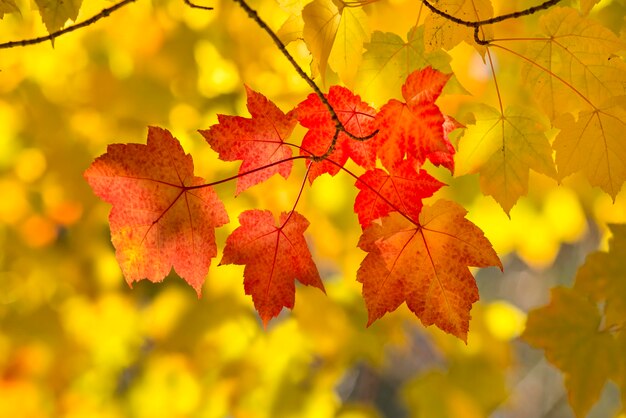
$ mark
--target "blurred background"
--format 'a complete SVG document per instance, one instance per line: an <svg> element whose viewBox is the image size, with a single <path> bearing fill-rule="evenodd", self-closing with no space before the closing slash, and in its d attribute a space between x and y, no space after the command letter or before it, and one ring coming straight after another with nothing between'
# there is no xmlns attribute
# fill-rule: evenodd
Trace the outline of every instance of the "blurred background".
<svg viewBox="0 0 626 418"><path fill-rule="evenodd" d="M242 286L243 266L212 266L201 298L174 273L161 284L141 282L130 289L122 278L110 240L107 218L110 207L93 195L81 173L113 142L144 142L149 124L170 129L194 159L196 174L210 181L233 175L239 164L220 162L197 132L217 122L217 113L246 115L244 83L263 94L287 112L311 92L263 32L231 1L208 2L215 10L209 12L190 9L180 0L139 0L90 27L36 46L0 50L0 417L207 417L282 417L571 418L561 374L546 362L542 353L519 340L528 310L546 304L553 285L571 285L576 270L588 253L607 246L607 222L626 222L626 193L620 193L615 201L575 175L561 184L531 172L529 196L522 198L507 217L494 200L481 194L476 174L452 179L444 170L430 169L450 186L435 196L454 199L468 208L468 218L483 229L504 263L504 274L495 268L476 272L482 300L473 307L468 345L433 328L425 329L404 306L366 329L366 311L355 276L364 253L355 247L361 232L352 208L356 190L350 176L322 177L306 190L298 208L312 223L307 235L328 294L298 286L294 312L284 312L264 330ZM300 165L288 181L275 177L234 199L234 183L218 187L232 222L218 231L218 249L236 226L238 212L254 207L289 211L305 171ZM449 94L440 101L444 112L463 120L464 106L473 101L497 104L490 70L471 46L461 45L450 51L455 76L468 94ZM415 1L381 0L365 7L372 30L391 31L403 37L420 19ZM17 1L21 14L6 14L0 22L0 42L30 38L48 33L33 5L27 0ZM520 64L510 57L495 55L496 73L505 97L524 100L519 83ZM262 0L251 3L276 31L289 17L290 7L302 10L302 2ZM592 13L619 34L624 22L624 1L602 1ZM609 384L590 417L617 417L619 409L617 390ZM288 49L307 71L310 58L303 41L294 41ZM93 0L82 3L79 21L97 13L112 2ZM493 1L497 13L530 6L531 1ZM518 23L520 33L536 32L534 15ZM374 95L398 96L400 91L376 91Z"/></svg>

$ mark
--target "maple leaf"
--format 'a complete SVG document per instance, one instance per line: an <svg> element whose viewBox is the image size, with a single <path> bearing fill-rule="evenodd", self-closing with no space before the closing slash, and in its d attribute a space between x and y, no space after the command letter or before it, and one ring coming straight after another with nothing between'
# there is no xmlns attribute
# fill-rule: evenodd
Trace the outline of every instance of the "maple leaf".
<svg viewBox="0 0 626 418"><path fill-rule="evenodd" d="M425 28L424 35L426 51L433 51L442 48L446 50L450 50L463 41L474 46L479 53L484 56L486 48L475 43L473 28L460 25L453 22L440 15L430 13L427 17L424 23ZM493 7L490 0L439 0L434 3L434 6L441 11L462 20L469 21L475 21L488 19L493 17ZM484 39L493 39L493 31L491 26L483 26L480 31L481 35Z"/></svg>
<svg viewBox="0 0 626 418"><path fill-rule="evenodd" d="M336 128L328 110L316 94L311 94L296 107L297 118L301 125L309 129L302 141L302 155L323 155L331 145ZM356 136L363 137L371 134L375 130L374 125L375 110L346 88L339 86L332 86L325 97L331 105L347 131ZM351 138L343 132L340 132L333 151L327 158L337 163L334 164L326 160L312 163L308 178L311 182L321 174L328 173L333 176L338 173L349 157L360 166L366 168L374 168L376 160L376 143L373 139L362 141L358 141Z"/></svg>
<svg viewBox="0 0 626 418"><path fill-rule="evenodd" d="M594 301L604 304L605 326L609 328L626 324L626 280L624 280L624 272L626 272L626 260L624 256L626 252L626 225L609 224L609 228L613 235L609 243L609 252L603 252L599 251L588 255L584 263L577 271L574 288L578 291L591 297Z"/></svg>
<svg viewBox="0 0 626 418"><path fill-rule="evenodd" d="M242 176L237 179L236 193L238 194L248 188L266 180L276 173L287 179L291 172L293 161L288 161L268 167L273 163L290 158L292 154L291 147L284 142L290 136L295 126L296 121L291 112L287 114L283 113L273 102L246 86L248 109L252 117L250 119L237 116L218 115L218 124L212 126L207 130L199 131L215 151L219 153L220 159L227 161L243 160L238 172ZM242 174L256 169L261 169L250 174Z"/></svg>
<svg viewBox="0 0 626 418"><path fill-rule="evenodd" d="M106 153L96 159L83 174L96 195L113 205L109 217L112 241L115 248L118 262L129 285L145 278L153 282L162 281L172 268L200 294L202 285L207 274L212 258L216 256L214 229L228 222L228 217L223 205L211 187L193 188L204 184L204 180L193 175L193 162L191 156L185 153L177 139L166 130L150 126L146 144L113 144L108 146Z"/></svg>
<svg viewBox="0 0 626 418"><path fill-rule="evenodd" d="M359 242L359 247L368 253L358 270L357 280L363 284L363 294L368 312L368 326L387 312L395 311L404 301L426 327L433 324L466 342L472 304L479 299L476 283L468 267L502 266L494 250L479 228L464 218L466 211L454 202L440 200L431 206L425 205L420 213L418 226L396 212L382 219L381 224L373 223L365 229Z"/></svg>
<svg viewBox="0 0 626 418"><path fill-rule="evenodd" d="M587 107L589 103L596 108L614 97L626 94L626 63L616 55L626 48L626 42L621 40L607 28L595 21L583 16L575 9L554 7L541 17L540 25L546 38L531 41L525 54L529 60L524 66L523 75L533 91L538 104L542 106L552 119L564 113L573 113Z"/></svg>
<svg viewBox="0 0 626 418"><path fill-rule="evenodd" d="M390 174L380 169L369 170L359 177L356 186L360 191L356 197L354 207L362 228L366 227L374 220L385 216L394 211L400 211L417 223L419 215L423 205L422 199L433 195L444 184L432 177L424 170L416 171L408 161L403 161Z"/></svg>
<svg viewBox="0 0 626 418"><path fill-rule="evenodd" d="M0 19L2 19L3 18L5 14L16 13L20 14L20 10L14 0L0 0Z"/></svg>
<svg viewBox="0 0 626 418"><path fill-rule="evenodd" d="M274 217L270 211L248 210L239 215L240 226L227 238L224 254L220 264L234 264L245 265L244 274L244 285L245 293L252 296L254 305L265 325L285 307L292 309L295 301L295 279L306 285L314 286L324 291L324 287L303 235L309 224L303 216L296 212L288 213L284 212L280 215L279 226L276 226Z"/></svg>
<svg viewBox="0 0 626 418"><path fill-rule="evenodd" d="M55 32L56 31L64 26L67 20L75 21L78 16L79 10L82 4L82 0L34 0L37 5L43 21L49 33Z"/></svg>
<svg viewBox="0 0 626 418"><path fill-rule="evenodd" d="M301 13L304 21L303 38L314 59L311 66L313 78L319 73L325 81L328 63L347 84L351 84L361 59L363 43L369 40L369 30L367 22L367 16L363 10L353 7L346 7L342 1L324 0L315 0L305 6Z"/></svg>
<svg viewBox="0 0 626 418"><path fill-rule="evenodd" d="M477 121L466 129L459 143L459 151L456 156L458 174L479 173L481 190L484 194L493 196L507 214L521 196L527 195L528 190L528 178L530 169L553 178L557 176L550 144L544 133L549 125L548 121L532 109L513 106L508 107L502 115L499 110L482 104L473 112Z"/></svg>
<svg viewBox="0 0 626 418"><path fill-rule="evenodd" d="M563 287L552 288L550 305L531 311L528 316L526 328L521 337L530 344L544 350L546 358L565 374L565 385L570 403L577 417L584 417L598 399L606 382L619 367L614 360L624 359L619 352L617 343L611 333L599 330L602 318L597 306L585 295Z"/></svg>
<svg viewBox="0 0 626 418"><path fill-rule="evenodd" d="M376 117L376 126L379 131L376 137L379 158L384 166L390 171L406 158L419 168L432 153L448 153L450 149L449 142L444 134L444 116L434 102L440 94L450 75L444 74L430 67L425 68L411 73L402 88L402 93L406 103L393 99L382 107ZM436 155L437 160L441 159L440 155Z"/></svg>
<svg viewBox="0 0 626 418"><path fill-rule="evenodd" d="M369 43L365 44L366 51L363 55L363 59L357 73L356 88L367 100L382 104L391 98L401 98L401 87L411 73L416 70L429 66L446 73L453 73L450 64L451 58L446 52L440 49L430 52L424 51L423 26L413 28L407 33L407 42L394 33L373 32ZM460 86L459 90L464 91Z"/></svg>
<svg viewBox="0 0 626 418"><path fill-rule="evenodd" d="M554 141L555 159L558 169L558 175L560 179L580 171L586 176L591 185L599 187L615 199L626 179L626 142L622 139L626 130L626 110L621 103L608 103L606 107L592 111L579 112L577 121L569 114L565 114L554 121L554 125L561 130Z"/></svg>

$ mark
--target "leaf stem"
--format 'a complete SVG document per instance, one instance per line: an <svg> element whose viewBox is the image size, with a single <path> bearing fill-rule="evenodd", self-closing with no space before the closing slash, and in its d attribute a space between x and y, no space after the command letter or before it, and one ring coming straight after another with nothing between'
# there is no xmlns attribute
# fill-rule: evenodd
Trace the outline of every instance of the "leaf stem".
<svg viewBox="0 0 626 418"><path fill-rule="evenodd" d="M183 0L186 5L192 8L209 11L210 10L214 10L214 8L212 7L198 5L194 3L193 3L189 0Z"/></svg>
<svg viewBox="0 0 626 418"><path fill-rule="evenodd" d="M289 214L279 229L283 230L283 228L287 223L295 211L296 208L302 195L309 173L310 169L312 165L312 161L307 164L307 168L300 187L299 192L297 196L293 206Z"/></svg>
<svg viewBox="0 0 626 418"><path fill-rule="evenodd" d="M48 41L52 41L56 38L65 34L90 25L103 18L107 17L112 13L129 4L137 0L123 0L110 7L104 9L99 13L84 21L72 25L60 30L51 33L45 36L17 41L13 41L2 43L0 45L0 49L6 49L20 46L21 47L32 45Z"/></svg>

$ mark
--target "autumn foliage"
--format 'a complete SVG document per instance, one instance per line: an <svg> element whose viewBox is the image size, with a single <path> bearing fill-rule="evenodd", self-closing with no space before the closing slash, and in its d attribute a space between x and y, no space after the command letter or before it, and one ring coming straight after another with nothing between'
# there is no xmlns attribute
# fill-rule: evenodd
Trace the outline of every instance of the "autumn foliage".
<svg viewBox="0 0 626 418"><path fill-rule="evenodd" d="M354 207L364 231L358 246L368 253L358 274L369 315L368 325L405 302L426 326L433 324L466 341L472 304L478 300L477 286L467 267L502 266L491 246L478 228L464 218L465 211L454 202L441 200L424 210L422 200L433 195L443 184L426 173L422 166L427 158L452 170L454 149L447 138L450 124L435 103L449 76L429 67L410 74L402 90L405 102L391 100L377 112L344 87L333 86L326 97L346 131L339 132L323 102L314 93L286 114L259 93L247 88L250 118L220 115L218 124L200 132L224 161L242 161L236 178L238 194L276 174L289 177L294 159L302 159L307 166L307 177L311 183L321 174L337 175L342 170L355 178L359 190ZM170 133L160 128L149 128L147 145L112 145L84 174L96 195L113 205L109 219L117 258L129 283L145 278L154 281L162 281L172 268L199 293L216 250L214 229L228 222L228 215L211 185L222 182L205 183L193 175L193 163ZM255 209L239 215L240 226L227 239L221 264L244 264L244 285L265 325L285 307L293 308L296 281L324 289L304 237L309 222L296 211L299 195L291 211L282 213L277 224L271 212ZM308 129L300 146L288 142L296 121ZM343 167L349 158L368 171L359 176ZM300 148L300 157L292 157L292 148ZM375 168L378 157L387 171Z"/></svg>
<svg viewBox="0 0 626 418"><path fill-rule="evenodd" d="M404 393L407 405L416 401L415 416L487 416L506 402L506 394L477 389L501 378L503 388L511 378L501 370L515 362L496 348L519 336L562 373L568 401L576 418L588 416L611 381L618 388L623 412L626 401L626 263L626 231L623 213L588 221L610 205L617 213L626 180L626 27L623 2L590 0L568 1L422 0L410 5L399 2L320 0L270 2L278 12L270 21L244 0L233 0L233 10L252 26L239 29L229 10L207 23L193 20L217 11L210 7L183 0L179 38L168 38L170 29L135 28L123 19L111 44L145 30L148 41L131 52L84 52L83 61L103 59L127 83L117 91L108 91L106 71L77 80L77 86L90 86L102 107L86 108L69 118L61 111L20 109L52 131L65 124L85 136L89 162L109 143L105 153L79 168L93 192L110 206L108 224L117 264L134 295L142 291L141 281L160 282L174 274L183 279L207 305L222 297L207 290L222 270L242 274L242 304L256 333L268 336L290 320L298 322L320 349L298 365L309 368L319 359L330 402L336 404L338 376L358 362L371 360L367 341L373 333L386 342L401 328L396 326L402 304L426 327L433 325L456 339L431 328L429 333L443 357L458 349L459 357L446 359L447 375L431 370ZM535 199L565 185L574 201L591 200L580 214L581 232L589 224L593 245L610 235L606 250L564 259L551 286L573 277L572 287L557 286L543 296L529 295L526 325L502 337L482 330L472 345L471 331L509 318L484 313L475 276L482 267L486 276L506 271L506 279L485 285L526 293L526 282L516 273L524 252L546 250L545 230L561 228L548 264L554 261L563 245L581 238L557 222L569 200L543 220L500 231L497 217L513 222L541 206ZM317 251L320 234L311 233L329 219L310 215L308 195L345 180L352 194L343 208L352 216L354 236L341 229L360 258L353 263L356 277L333 277ZM49 35L1 43L0 49L44 43L109 17L135 0L119 0L81 22L78 14L88 6L81 0L36 0L32 3ZM226 366L215 373L216 398L224 397L222 416L251 416L245 408L265 397L237 380L237 356L245 358L247 324L229 323L228 335L240 338L218 353ZM148 129L146 143L114 143L98 113L128 114L125 106L110 106L108 97L136 88L138 92L157 91L138 106L150 110L131 116ZM72 206L60 204L44 216L33 216L20 226L22 235L60 236L82 215L70 216ZM46 103L64 95L61 82L40 91L27 84L41 77L47 67L24 59L34 75L0 82L7 103L24 91ZM335 282L355 284L359 329L338 313ZM254 201L258 192L282 179L291 182L271 211ZM0 402L13 379L31 368L28 352L9 365L0 379ZM60 200L58 187L40 199L28 193L12 207L50 205ZM26 125L0 102L0 130ZM0 19L23 12L20 0L0 0ZM189 155L184 131L192 132L208 153ZM255 37L266 37L276 58L292 73L289 81ZM338 335L358 346L350 356L329 342ZM137 68L164 82L162 90L131 75ZM284 320L275 318L307 297L327 309L300 305ZM59 296L42 290L40 299L52 301L53 311L74 312L54 299ZM151 113L154 97L161 95L171 102L162 113ZM206 154L227 163L229 173L206 166ZM144 349L170 331L167 324L147 336ZM11 74L17 67L9 55L0 75ZM171 58L149 61L157 49L167 50ZM259 370L281 356L260 355ZM14 158L9 145L6 156L0 152L0 169ZM15 176L30 182L30 170L16 167ZM483 77L480 87L464 85L471 70L475 81ZM123 393L128 365L112 397ZM10 215L0 204L0 220L17 223ZM0 311L12 303L13 293L5 292ZM402 33L392 33L396 20L406 23ZM205 28L207 38L186 38ZM301 377L299 389L307 391L311 382ZM265 409L282 417L280 404ZM339 372L325 370L330 363L344 368ZM214 46L218 38L226 44L220 53ZM8 350L0 331L0 354ZM242 103L234 104L242 90L248 114ZM71 100L82 105L83 89ZM216 35L226 21L230 33ZM327 416L349 416L337 408ZM0 191L15 190L0 180ZM199 68L188 69L192 54ZM174 126L182 113L187 124ZM181 42L190 48L173 53ZM72 393L61 402L72 406ZM86 329L85 322L66 329ZM211 322L224 320L210 313Z"/></svg>

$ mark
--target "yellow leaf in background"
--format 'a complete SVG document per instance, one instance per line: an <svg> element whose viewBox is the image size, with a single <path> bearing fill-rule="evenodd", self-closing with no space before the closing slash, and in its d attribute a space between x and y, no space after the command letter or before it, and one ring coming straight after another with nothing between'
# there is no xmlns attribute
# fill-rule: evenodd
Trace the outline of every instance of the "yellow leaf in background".
<svg viewBox="0 0 626 418"><path fill-rule="evenodd" d="M39 12L46 27L49 33L51 33L63 27L67 20L75 21L78 15L83 0L34 0L39 9Z"/></svg>
<svg viewBox="0 0 626 418"><path fill-rule="evenodd" d="M623 326L626 322L626 281L624 277L626 270L626 260L624 256L626 252L626 225L620 224L610 224L609 228L613 234L608 252L596 252L589 255L577 272L575 285L575 289L590 296L594 300L599 302L606 301L604 305L604 312L606 317L605 326L609 328L613 326Z"/></svg>
<svg viewBox="0 0 626 418"><path fill-rule="evenodd" d="M323 79L325 76L329 58L341 19L341 15L338 8L332 0L315 0L305 6L302 12L304 23L303 36L306 44L313 58L311 69L312 76L315 77L320 73Z"/></svg>
<svg viewBox="0 0 626 418"><path fill-rule="evenodd" d="M450 50L463 41L474 46L479 53L484 57L486 51L485 47L475 43L474 38L474 29L470 27L462 26L450 21L443 17L434 13L430 13L425 20L425 31L424 35L426 51L429 52L442 48L446 50ZM484 20L493 17L493 8L490 0L440 0L434 4L439 10L460 19L467 21L473 21ZM484 26L480 32L481 38L488 39L493 39L493 31L491 26Z"/></svg>
<svg viewBox="0 0 626 418"><path fill-rule="evenodd" d="M457 175L469 173L479 173L481 190L485 194L493 196L507 214L521 196L527 195L528 190L529 169L556 178L556 172L552 158L552 149L544 133L547 128L547 121L531 109L511 106L506 109L503 116L498 110L481 104L475 112L476 124L469 125L459 143L459 150L455 158Z"/></svg>
<svg viewBox="0 0 626 418"><path fill-rule="evenodd" d="M351 84L360 62L364 43L369 40L369 31L366 14L359 8L347 7L341 2L335 2L331 0L315 0L303 8L302 15L304 21L303 38L313 57L311 68L313 78L320 74L325 81L326 72L329 65L340 77L347 84Z"/></svg>
<svg viewBox="0 0 626 418"><path fill-rule="evenodd" d="M357 70L362 58L363 44L369 40L370 34L366 13L360 8L354 7L344 7L340 10L341 14L341 18L333 46L329 58L329 64L334 71L336 71L342 81L348 86L353 85Z"/></svg>
<svg viewBox="0 0 626 418"><path fill-rule="evenodd" d="M0 19L4 18L4 14L16 13L20 14L20 11L14 0L0 0Z"/></svg>
<svg viewBox="0 0 626 418"><path fill-rule="evenodd" d="M356 89L365 99L381 105L391 98L401 98L401 87L411 72L424 67L430 66L444 73L452 73L450 65L451 58L446 52L441 50L426 52L424 48L424 30L423 25L410 30L405 41L399 36L393 33L372 32L371 41L365 45L366 51L363 55L363 59L358 69L356 81Z"/></svg>
<svg viewBox="0 0 626 418"><path fill-rule="evenodd" d="M556 152L555 158L560 180L579 171L586 176L592 186L598 186L607 193L615 200L626 178L626 142L623 137L626 130L626 109L618 103L610 105L603 109L580 112L576 121L570 114L565 114L554 121L554 125L561 129L552 146Z"/></svg>
<svg viewBox="0 0 626 418"><path fill-rule="evenodd" d="M626 94L626 64L616 54L620 51L626 49L626 44L607 28L594 20L581 16L578 11L570 8L554 8L544 14L540 20L542 31L546 38L533 41L523 41L530 45L524 56L530 60L524 65L523 76L533 90L536 99L552 119L563 113L580 111L590 106L597 107L614 97Z"/></svg>
<svg viewBox="0 0 626 418"><path fill-rule="evenodd" d="M286 45L298 39L302 38L303 34L304 22L301 16L297 15L290 15L287 19L282 25L276 33L280 40Z"/></svg>
<svg viewBox="0 0 626 418"><path fill-rule="evenodd" d="M611 333L599 329L602 319L597 307L587 296L571 289L557 287L552 289L551 302L546 306L534 310L529 313L526 329L521 337L533 346L545 350L545 357L565 374L565 384L569 400L576 417L581 418L586 416L592 406L599 398L606 381L619 369L619 364L624 358L619 352L617 343Z"/></svg>
<svg viewBox="0 0 626 418"><path fill-rule="evenodd" d="M580 0L580 6L581 12L585 15L589 14L590 10L601 0Z"/></svg>

